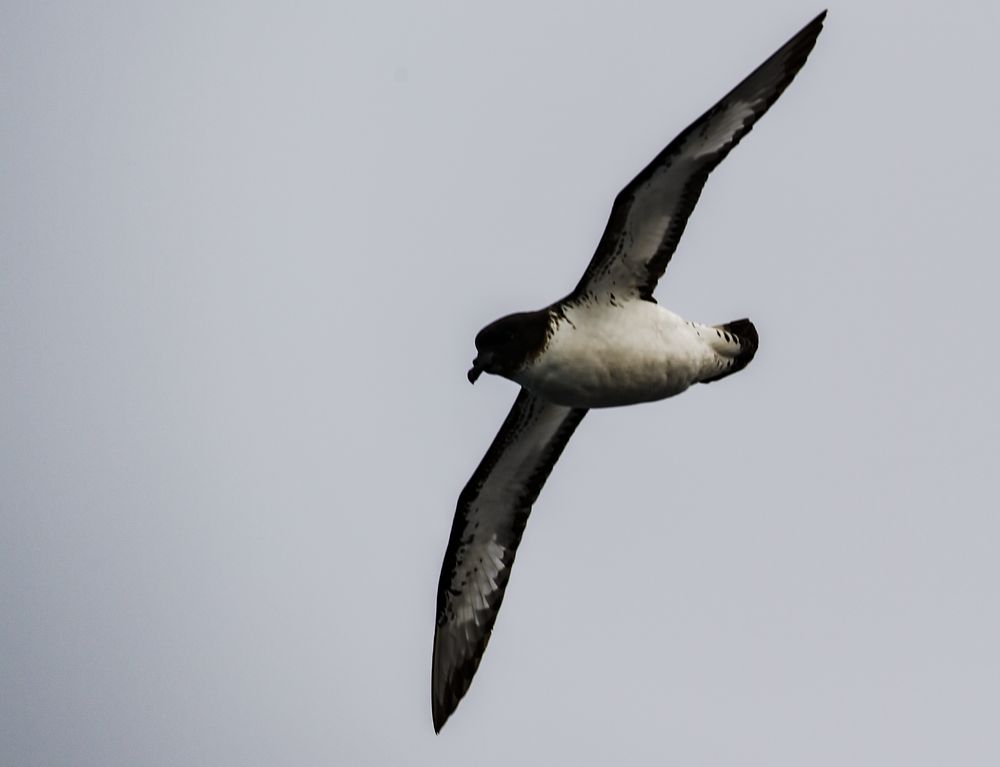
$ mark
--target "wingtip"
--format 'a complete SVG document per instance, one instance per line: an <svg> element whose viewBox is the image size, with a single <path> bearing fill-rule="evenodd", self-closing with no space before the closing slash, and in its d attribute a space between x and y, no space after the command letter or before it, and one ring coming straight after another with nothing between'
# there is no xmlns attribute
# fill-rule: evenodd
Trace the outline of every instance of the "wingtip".
<svg viewBox="0 0 1000 767"><path fill-rule="evenodd" d="M799 39L806 37L817 38L823 27L828 11L824 9L801 28L799 32L792 39Z"/></svg>
<svg viewBox="0 0 1000 767"><path fill-rule="evenodd" d="M824 9L802 28L802 32L814 30L813 36L817 36L822 29L825 20L828 12L828 10Z"/></svg>
<svg viewBox="0 0 1000 767"><path fill-rule="evenodd" d="M448 720L452 711L446 711L432 701L432 717L434 730L436 735L440 734L442 729Z"/></svg>
<svg viewBox="0 0 1000 767"><path fill-rule="evenodd" d="M439 734L457 706L458 700L448 694L448 688L441 676L441 670L439 665L440 639L438 628L435 628L434 647L431 672L431 707L432 721L435 734Z"/></svg>

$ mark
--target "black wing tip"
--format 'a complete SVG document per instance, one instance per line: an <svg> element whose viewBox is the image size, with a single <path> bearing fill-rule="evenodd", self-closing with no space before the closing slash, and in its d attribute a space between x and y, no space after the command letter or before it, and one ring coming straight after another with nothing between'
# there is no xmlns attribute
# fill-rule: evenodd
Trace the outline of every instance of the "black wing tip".
<svg viewBox="0 0 1000 767"><path fill-rule="evenodd" d="M802 66L814 46L823 27L827 14L827 10L823 10L788 41L775 56L779 56L784 52L793 55L797 54L801 59L797 61L795 71Z"/></svg>
<svg viewBox="0 0 1000 767"><path fill-rule="evenodd" d="M451 712L440 709L435 705L432 704L432 715L435 734L440 734L441 730L450 717Z"/></svg>
<svg viewBox="0 0 1000 767"><path fill-rule="evenodd" d="M432 720L435 734L439 734L446 723L455 711L471 685L472 678L479 663L472 663L472 670L468 669L467 664L463 664L451 679L442 681L443 689L438 688L439 681L436 677L437 669L431 669L436 678L432 680L432 698L431 702L432 714Z"/></svg>
<svg viewBox="0 0 1000 767"><path fill-rule="evenodd" d="M802 37L811 37L815 38L819 33L827 16L828 10L824 9L816 16L806 24L802 28L797 34L793 36L792 40Z"/></svg>
<svg viewBox="0 0 1000 767"><path fill-rule="evenodd" d="M446 684L443 690L438 690L437 668L432 668L431 712L435 734L439 734L445 724L456 709L462 695L455 696Z"/></svg>
<svg viewBox="0 0 1000 767"><path fill-rule="evenodd" d="M443 640L440 634L441 626L440 621L435 629L433 644L431 672L431 708L432 718L435 734L439 734L444 725L455 710L463 694L456 695L452 688L452 681L444 677L444 672L439 661L440 644ZM440 591L443 586L439 588L439 601L442 596Z"/></svg>
<svg viewBox="0 0 1000 767"><path fill-rule="evenodd" d="M818 35L822 28L829 10L824 9L813 19L807 24L804 30L810 30L814 37Z"/></svg>
<svg viewBox="0 0 1000 767"><path fill-rule="evenodd" d="M788 46L792 48L801 48L803 57L802 65L814 46L823 27L827 14L827 10L825 9L809 22L789 41Z"/></svg>
<svg viewBox="0 0 1000 767"><path fill-rule="evenodd" d="M823 10L795 34L763 63L728 93L712 110L717 108L735 94L755 80L762 81L762 85L770 80L769 91L763 101L763 106L743 129L730 147L719 156L719 161L736 145L743 136L751 130L755 122L775 103L806 63L817 41L827 14L827 10ZM773 79L767 74L776 66L780 68L780 74Z"/></svg>
<svg viewBox="0 0 1000 767"><path fill-rule="evenodd" d="M454 713L462 700L468 692L486 649L493 629L490 624L484 634L475 641L467 655L455 665L450 667L441 661L442 643L449 641L440 634L440 624L435 630L431 675L431 699L432 719L435 733L439 734L444 725ZM491 618L495 621L496 611Z"/></svg>

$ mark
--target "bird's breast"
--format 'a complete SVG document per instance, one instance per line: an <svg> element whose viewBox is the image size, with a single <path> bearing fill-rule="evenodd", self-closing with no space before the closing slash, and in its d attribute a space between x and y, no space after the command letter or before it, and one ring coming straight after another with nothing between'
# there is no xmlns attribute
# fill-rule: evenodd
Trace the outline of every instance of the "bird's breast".
<svg viewBox="0 0 1000 767"><path fill-rule="evenodd" d="M706 351L690 324L671 312L650 302L634 301L621 306L602 306L583 309L567 308L557 320L543 351L512 378L540 396L558 404L588 408L618 406L662 399L682 392L697 380Z"/></svg>

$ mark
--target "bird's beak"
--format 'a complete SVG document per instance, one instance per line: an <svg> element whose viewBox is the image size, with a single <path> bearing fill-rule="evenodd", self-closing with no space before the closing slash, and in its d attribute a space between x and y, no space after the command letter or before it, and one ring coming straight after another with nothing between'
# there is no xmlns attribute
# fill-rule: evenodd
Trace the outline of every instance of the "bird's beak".
<svg viewBox="0 0 1000 767"><path fill-rule="evenodd" d="M483 372L483 368L479 356L472 362L472 368L468 371L467 376L470 383L473 385Z"/></svg>

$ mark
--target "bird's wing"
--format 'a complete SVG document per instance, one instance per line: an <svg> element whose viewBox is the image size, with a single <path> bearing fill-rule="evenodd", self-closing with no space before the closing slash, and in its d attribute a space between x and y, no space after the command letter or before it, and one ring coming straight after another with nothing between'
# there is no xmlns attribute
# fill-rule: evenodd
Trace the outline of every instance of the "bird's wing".
<svg viewBox="0 0 1000 767"><path fill-rule="evenodd" d="M587 411L554 405L522 389L494 440L460 496L439 581L432 667L432 711L435 730L439 731L469 687L489 639L505 590L513 562L531 507L565 445Z"/></svg>
<svg viewBox="0 0 1000 767"><path fill-rule="evenodd" d="M812 21L716 104L681 133L616 196L606 228L595 253L582 278L570 298L611 300L640 299L652 301L652 292L667 266L710 173L778 98L804 64L822 28L825 11Z"/></svg>

